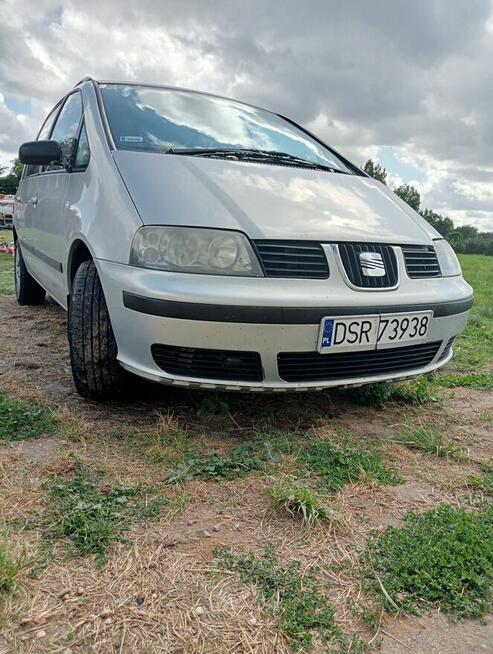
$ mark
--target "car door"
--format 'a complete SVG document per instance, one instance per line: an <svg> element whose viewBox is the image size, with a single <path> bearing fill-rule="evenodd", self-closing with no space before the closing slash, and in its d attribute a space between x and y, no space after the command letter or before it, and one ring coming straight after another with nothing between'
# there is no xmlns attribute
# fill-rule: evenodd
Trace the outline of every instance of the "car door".
<svg viewBox="0 0 493 654"><path fill-rule="evenodd" d="M61 163L46 167L39 176L38 185L36 190L37 198L35 240L35 255L40 261L43 268L43 277L45 289L61 304L65 304L67 294L66 279L63 263L66 259L65 247L65 228L63 219L68 186L83 112L81 94L77 89L67 96L57 116L50 134L50 139L59 142L62 157Z"/></svg>
<svg viewBox="0 0 493 654"><path fill-rule="evenodd" d="M44 288L46 283L44 277L44 266L41 260L35 256L35 250L36 234L38 226L38 208L40 176L44 167L36 165L28 165L24 167L17 192L15 206L15 226L24 261L31 275L37 279ZM37 136L37 140L44 140L48 139L56 117L60 108L59 102L45 120Z"/></svg>

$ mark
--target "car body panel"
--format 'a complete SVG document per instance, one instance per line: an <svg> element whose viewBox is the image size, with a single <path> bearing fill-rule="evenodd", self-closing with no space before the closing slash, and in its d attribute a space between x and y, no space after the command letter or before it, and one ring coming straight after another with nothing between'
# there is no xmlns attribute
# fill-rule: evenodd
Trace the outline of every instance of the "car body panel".
<svg viewBox="0 0 493 654"><path fill-rule="evenodd" d="M184 384L247 390L299 390L341 386L340 382L287 383L280 378L277 367L278 352L316 351L320 324L312 322L305 324L260 324L184 319L153 316L125 308L122 301L122 287L141 295L170 298L169 288L175 292L173 297L206 303L235 304L239 301L253 303L255 298L254 288L262 289L262 282L269 281L270 297L264 293L256 302L275 305L281 297L285 304L296 301L298 307L311 306L313 297L320 297L315 291L321 282L310 281L313 296L300 284L291 286L291 294L284 280L250 279L237 278L230 283L224 278L215 278L212 290L207 296L197 294L197 287L202 281L198 275L184 275L179 279L171 273L137 270L131 267L104 261L96 261L111 314L115 333L119 347L118 358L124 368L152 380L170 383L177 379ZM216 379L182 378L162 372L151 356L151 345L155 343L195 348L227 349L260 352L265 378L263 383L225 382ZM437 362L449 339L462 331L467 321L468 311L461 312L433 319L427 341L441 340L443 344L431 365L415 374L431 371L446 361ZM355 297L349 295L342 278L331 282L339 291L325 298L328 316L343 312L345 304L350 310L355 304ZM470 287L457 279L457 283L448 288L443 284L435 284L433 292L425 294L427 299L432 297L438 302L470 296ZM377 296L379 306L392 298L394 302L402 301L406 295L382 294L376 296L368 293L364 300L367 304L369 313L374 312ZM359 384L374 380L375 375L369 375L368 380L348 377L343 385ZM385 379L413 376L408 371L401 375L395 374L387 375ZM413 299L423 306L423 292L414 294ZM363 299L357 294L358 307ZM408 307L404 303L401 308L404 312ZM178 282L178 292L173 282Z"/></svg>
<svg viewBox="0 0 493 654"><path fill-rule="evenodd" d="M322 241L362 241L384 243L430 244L434 230L426 227L421 217L413 218L396 202L385 187L371 178L295 167L143 152L119 151L114 152L115 160L144 224L188 225L240 230L253 239L284 239Z"/></svg>

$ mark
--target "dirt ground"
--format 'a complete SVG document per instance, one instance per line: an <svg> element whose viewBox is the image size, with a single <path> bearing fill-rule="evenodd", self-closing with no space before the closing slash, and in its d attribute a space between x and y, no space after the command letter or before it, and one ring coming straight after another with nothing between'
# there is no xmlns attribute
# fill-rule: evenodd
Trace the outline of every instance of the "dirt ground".
<svg viewBox="0 0 493 654"><path fill-rule="evenodd" d="M220 483L196 481L186 482L186 510L164 512L158 520L136 524L128 535L128 542L116 545L105 568L98 570L92 557L68 559L61 548L37 578L24 577L20 593L6 611L6 621L0 634L0 653L92 652L149 653L288 653L289 647L262 606L254 589L239 583L235 575L210 576L214 548L225 545L241 550L257 550L272 543L282 558L320 564L322 574L331 584L329 593L342 629L380 643L383 654L440 654L493 653L493 620L454 622L437 613L416 618L381 614L379 628L373 631L348 609L348 599L361 600L360 580L345 573L332 572L351 562L372 529L400 523L406 511L423 510L444 501L457 505L467 492L464 479L481 464L493 461L493 393L461 389L442 390L443 402L418 408L391 404L382 409L354 405L346 392L286 396L222 395L229 408L225 414L213 415L202 412L203 393L135 383L134 399L124 404L110 403L99 405L81 400L73 388L70 371L64 312L52 302L41 308L19 308L12 296L0 298L0 388L11 397L40 400L55 410L62 426L57 436L0 446L0 509L4 519L21 520L43 504L45 493L42 486L50 474L71 466L71 453L90 466L99 466L126 483L163 481L163 468L118 438L127 430L154 431L170 419L217 449L249 439L256 424L274 424L275 428L326 433L342 428L366 438L383 440L385 462L397 467L405 482L397 486L349 485L334 496L330 506L341 519L341 526L302 528L291 519L273 510L264 490L269 479L253 475L241 480ZM411 420L435 420L453 441L468 448L469 460L457 464L386 442L399 424ZM14 532L15 543L34 549L39 546L40 534L34 530ZM325 651L317 643L314 652Z"/></svg>

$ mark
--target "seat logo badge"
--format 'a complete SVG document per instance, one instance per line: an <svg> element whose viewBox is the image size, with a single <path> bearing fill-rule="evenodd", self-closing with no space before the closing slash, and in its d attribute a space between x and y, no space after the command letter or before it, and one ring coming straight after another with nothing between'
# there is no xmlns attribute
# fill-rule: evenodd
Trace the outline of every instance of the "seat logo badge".
<svg viewBox="0 0 493 654"><path fill-rule="evenodd" d="M364 276L373 277L381 277L386 275L384 262L380 253L376 252L361 252L359 255L361 268Z"/></svg>

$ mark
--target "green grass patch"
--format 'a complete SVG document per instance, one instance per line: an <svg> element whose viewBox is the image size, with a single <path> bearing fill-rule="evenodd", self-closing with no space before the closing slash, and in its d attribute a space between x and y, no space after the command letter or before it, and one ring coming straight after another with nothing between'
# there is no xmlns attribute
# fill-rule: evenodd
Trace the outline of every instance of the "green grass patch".
<svg viewBox="0 0 493 654"><path fill-rule="evenodd" d="M368 589L379 596L385 608L390 611L402 611L414 613L436 608L459 617L482 617L491 609L493 574L493 505L472 513L445 504L422 514L408 513L403 527L388 527L383 531L372 536L362 557L363 574Z"/></svg>
<svg viewBox="0 0 493 654"><path fill-rule="evenodd" d="M197 416L202 417L223 415L227 415L229 413L230 409L229 403L218 393L211 392L201 399L197 409Z"/></svg>
<svg viewBox="0 0 493 654"><path fill-rule="evenodd" d="M480 255L459 255L465 279L470 283L474 290L474 303L466 329L456 340L454 346L454 358L449 367L459 371L479 371L476 369L491 370L493 363L493 257Z"/></svg>
<svg viewBox="0 0 493 654"><path fill-rule="evenodd" d="M488 495L493 495L493 467L483 465L485 466L481 466L481 474L471 474L466 479L466 484L470 490L478 490Z"/></svg>
<svg viewBox="0 0 493 654"><path fill-rule="evenodd" d="M16 588L16 578L21 572L30 568L34 565L33 559L28 556L27 552L24 547L18 554L13 554L10 547L7 530L5 528L0 538L0 593L10 593Z"/></svg>
<svg viewBox="0 0 493 654"><path fill-rule="evenodd" d="M310 651L317 636L326 645L330 641L335 645L330 651L345 652L357 652L362 651L360 639L351 639L345 636L335 622L335 612L324 592L324 586L319 580L318 569L312 568L303 572L300 561L295 560L280 563L272 548L266 548L259 556L252 552L242 556L225 549L216 550L217 568L236 572L243 583L254 585L259 589L270 612L278 617L278 628L290 641L294 649Z"/></svg>
<svg viewBox="0 0 493 654"><path fill-rule="evenodd" d="M166 498L158 497L149 498L149 494L140 485L126 486L116 483L105 483L100 475L78 464L73 476L69 478L53 476L47 484L48 496L47 508L41 520L45 535L49 540L66 539L70 542L69 555L74 556L96 555L97 564L101 566L106 562L108 550L115 542L124 540L124 534L133 523L158 516L162 505L168 502Z"/></svg>
<svg viewBox="0 0 493 654"><path fill-rule="evenodd" d="M177 447L173 446L166 433L164 443L157 448L152 446L161 456L155 460L163 463L170 469L165 477L167 483L178 483L197 478L207 481L219 481L240 479L254 472L267 473L286 464L294 477L312 477L324 491L336 491L349 482L370 481L385 484L395 484L401 481L394 471L383 464L381 454L375 451L368 451L350 444L348 434L341 435L341 444L296 432L273 431L259 433L255 440L246 441L224 452L206 450L206 444L187 436L185 441L180 439ZM147 436L160 439L163 435ZM147 452L150 444L146 444Z"/></svg>
<svg viewBox="0 0 493 654"><path fill-rule="evenodd" d="M406 426L401 429L392 440L395 443L403 445L409 448L423 451L441 457L449 458L457 460L463 460L467 455L467 449L463 446L454 444L453 442L445 438L440 429L436 426L432 424L423 424L418 426Z"/></svg>
<svg viewBox="0 0 493 654"><path fill-rule="evenodd" d="M384 485L395 485L402 481L394 471L383 463L381 454L376 451L371 452L349 445L339 446L329 440L315 439L310 439L306 447L299 453L299 461L313 474L317 476L321 487L329 491L339 491L345 484L371 481Z"/></svg>
<svg viewBox="0 0 493 654"><path fill-rule="evenodd" d="M382 407L389 402L397 402L414 405L422 405L440 400L436 389L426 375L407 382L383 382L375 384L369 384L349 390L349 396L352 401L367 406L373 406Z"/></svg>
<svg viewBox="0 0 493 654"><path fill-rule="evenodd" d="M36 438L52 434L55 432L56 427L52 412L33 401L22 401L8 398L0 391L0 441L15 441L30 438Z"/></svg>
<svg viewBox="0 0 493 654"><path fill-rule="evenodd" d="M14 278L14 257L0 251L0 295L11 295L15 293Z"/></svg>
<svg viewBox="0 0 493 654"><path fill-rule="evenodd" d="M231 449L226 453L195 451L189 452L184 461L167 475L166 480L170 483L182 482L195 478L220 481L242 478L254 471L265 470L270 457L269 453L257 443L252 441L247 441Z"/></svg>
<svg viewBox="0 0 493 654"><path fill-rule="evenodd" d="M478 390L483 390L487 391L493 389L493 373L485 372L478 372L476 373L454 374L445 374L436 377L435 384L439 386L448 388L461 387L472 388Z"/></svg>
<svg viewBox="0 0 493 654"><path fill-rule="evenodd" d="M177 426L165 431L149 432L144 432L132 429L127 431L122 434L120 430L115 431L112 435L120 442L124 441L127 447L134 453L143 454L149 462L154 463L163 464L169 466L174 466L181 462L193 451L197 448L197 444L193 442L187 431Z"/></svg>
<svg viewBox="0 0 493 654"><path fill-rule="evenodd" d="M6 253L0 252L0 295L11 295L15 293L14 278L14 257ZM13 232L9 230L0 230L0 236L3 237L5 242L9 243L13 241Z"/></svg>
<svg viewBox="0 0 493 654"><path fill-rule="evenodd" d="M276 506L280 507L290 515L301 520L304 524L309 525L316 521L330 519L330 514L318 493L309 486L292 480L286 480L273 483L267 490Z"/></svg>

